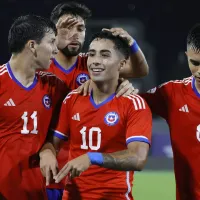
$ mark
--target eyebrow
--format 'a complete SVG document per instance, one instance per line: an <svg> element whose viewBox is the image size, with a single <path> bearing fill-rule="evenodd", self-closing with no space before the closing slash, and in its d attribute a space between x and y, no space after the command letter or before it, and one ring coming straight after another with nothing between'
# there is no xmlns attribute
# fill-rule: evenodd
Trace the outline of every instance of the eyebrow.
<svg viewBox="0 0 200 200"><path fill-rule="evenodd" d="M189 59L190 61L200 63L200 61L191 59Z"/></svg>
<svg viewBox="0 0 200 200"><path fill-rule="evenodd" d="M77 26L81 27L85 27L86 26L83 22L79 22L78 21Z"/></svg>
<svg viewBox="0 0 200 200"><path fill-rule="evenodd" d="M77 26L85 26L85 24L83 23L78 23Z"/></svg>
<svg viewBox="0 0 200 200"><path fill-rule="evenodd" d="M111 53L111 51L104 49L99 51L102 53ZM88 52L95 52L97 50L93 49L89 49Z"/></svg>

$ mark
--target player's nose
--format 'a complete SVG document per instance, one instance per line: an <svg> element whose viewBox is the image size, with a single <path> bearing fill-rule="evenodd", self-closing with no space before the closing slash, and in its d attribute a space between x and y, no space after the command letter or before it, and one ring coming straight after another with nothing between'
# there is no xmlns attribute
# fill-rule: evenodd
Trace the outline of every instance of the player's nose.
<svg viewBox="0 0 200 200"><path fill-rule="evenodd" d="M96 66L94 67L101 65L99 62L94 62L93 61L92 66Z"/></svg>
<svg viewBox="0 0 200 200"><path fill-rule="evenodd" d="M54 55L56 55L58 52L59 51L56 45L55 46L52 53Z"/></svg>

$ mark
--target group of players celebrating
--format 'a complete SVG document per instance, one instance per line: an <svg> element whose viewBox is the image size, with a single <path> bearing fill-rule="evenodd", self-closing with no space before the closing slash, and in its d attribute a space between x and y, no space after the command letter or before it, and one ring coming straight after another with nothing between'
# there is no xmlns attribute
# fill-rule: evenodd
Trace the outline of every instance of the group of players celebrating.
<svg viewBox="0 0 200 200"><path fill-rule="evenodd" d="M0 67L0 127L0 199L11 200L46 200L129 200L134 199L132 194L133 178L134 171L141 171L145 164L151 144L152 120L151 111L164 118L169 126L174 159L174 169L176 181L176 200L200 200L200 173L198 168L200 149L200 118L198 114L200 93L200 25L195 25L190 31L187 38L187 49L186 54L192 76L181 80L170 81L139 95L135 91L133 85L125 78L139 78L148 74L148 65L144 56L136 41L123 28L104 28L92 37L87 54L80 53L85 39L86 27L86 21L91 15L91 11L85 5L74 2L68 2L57 5L53 10L49 19L34 15L21 16L15 20L9 31L8 38L9 51L12 55L9 61Z"/></svg>

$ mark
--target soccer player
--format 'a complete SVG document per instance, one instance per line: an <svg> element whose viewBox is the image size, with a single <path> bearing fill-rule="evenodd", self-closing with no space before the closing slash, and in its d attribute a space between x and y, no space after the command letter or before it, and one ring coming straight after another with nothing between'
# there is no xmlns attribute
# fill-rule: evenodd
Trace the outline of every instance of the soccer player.
<svg viewBox="0 0 200 200"><path fill-rule="evenodd" d="M52 63L48 71L53 73L66 82L70 89L75 89L87 80L89 79L87 67L87 54L83 53L79 54L81 51L84 43L86 30L86 21L91 15L91 11L84 4L80 4L76 2L68 2L59 4L54 8L51 14L51 20L56 24L58 33L57 38L59 51ZM105 29L111 31L114 35L118 35L123 38L127 40L132 50L131 59L120 73L120 76L124 78L130 77L132 78L136 77L137 78L144 76L148 74L148 66L145 58L141 50L134 39L124 30L120 28L115 28L111 29Z"/></svg>
<svg viewBox="0 0 200 200"><path fill-rule="evenodd" d="M84 4L80 4L76 2L68 2L59 4L54 8L51 14L51 19L57 26L58 33L57 38L59 51L53 60L48 71L53 73L66 83L67 86L72 90L77 88L88 80L89 80L89 75L87 67L87 54L81 53L85 38L86 28L85 28L87 19L91 16L91 11ZM133 51L131 58L134 68L130 65L128 65L120 72L120 76L125 77L138 77L146 75L148 71L148 66L146 62L145 58L142 52L134 40L127 32L122 29L117 28L109 30L115 35L118 35L126 39ZM58 184L52 184L49 186L47 186L47 191L49 199L60 199L61 195L64 188L64 181ZM129 94L132 90L132 85L126 79L120 86L116 92L118 96L123 95ZM68 146L65 144L58 156L59 163L59 167L63 166L68 158ZM84 91L85 95L87 91L87 87L86 86ZM57 191L53 191L53 189L58 189Z"/></svg>
<svg viewBox="0 0 200 200"><path fill-rule="evenodd" d="M94 199L114 200L133 199L131 192L133 177L133 171L142 170L147 158L151 136L152 116L149 108L144 100L139 95L130 95L126 97L115 98L115 93L117 89L120 71L125 67L129 54L130 47L125 40L118 36L113 36L111 32L103 31L94 36L90 45L87 62L89 74L94 84L90 96L81 96L77 91L73 91L67 96L63 102L59 118L59 122L55 128L53 142L54 148L49 149L51 143L47 143L40 152L40 164L41 170L45 177L49 180L51 171L56 175L56 151L61 140L69 138L70 146L69 161L54 178L56 182L60 182L65 176L71 174L67 178L63 199L67 200L70 199L83 200Z"/></svg>
<svg viewBox="0 0 200 200"><path fill-rule="evenodd" d="M170 81L163 84L148 91L148 93L142 95L146 100L152 111L165 119L169 126L174 159L174 168L176 183L176 200L200 200L200 172L199 168L200 158L199 156L200 152L200 118L199 114L200 106L199 102L200 94L200 24L196 24L190 31L187 37L187 49L186 53L190 70L191 70L192 76L181 80Z"/></svg>
<svg viewBox="0 0 200 200"><path fill-rule="evenodd" d="M0 67L0 105L1 109L0 116L0 198L10 200L14 199L27 200L35 200L46 199L46 194L42 176L39 172L39 167L34 168L38 152L45 142L52 116L56 117L54 113L59 111L57 106L62 103L62 101L66 95L67 89L65 84L53 74L44 72L36 73L39 70L46 70L54 57L58 51L56 44L56 27L49 19L45 19L39 16L29 15L18 17L10 28L8 38L8 45L12 55L9 62Z"/></svg>

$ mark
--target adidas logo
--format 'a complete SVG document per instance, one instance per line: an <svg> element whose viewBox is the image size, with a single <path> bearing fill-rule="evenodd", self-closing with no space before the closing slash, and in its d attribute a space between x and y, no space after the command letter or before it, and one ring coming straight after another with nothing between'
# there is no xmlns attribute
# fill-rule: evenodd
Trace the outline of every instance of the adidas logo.
<svg viewBox="0 0 200 200"><path fill-rule="evenodd" d="M15 104L11 98L3 105L6 106L15 106Z"/></svg>
<svg viewBox="0 0 200 200"><path fill-rule="evenodd" d="M184 106L179 109L179 111L184 112L188 112L189 114L189 110L187 104L184 105Z"/></svg>
<svg viewBox="0 0 200 200"><path fill-rule="evenodd" d="M76 113L72 118L73 120L80 121L80 117L79 113Z"/></svg>

